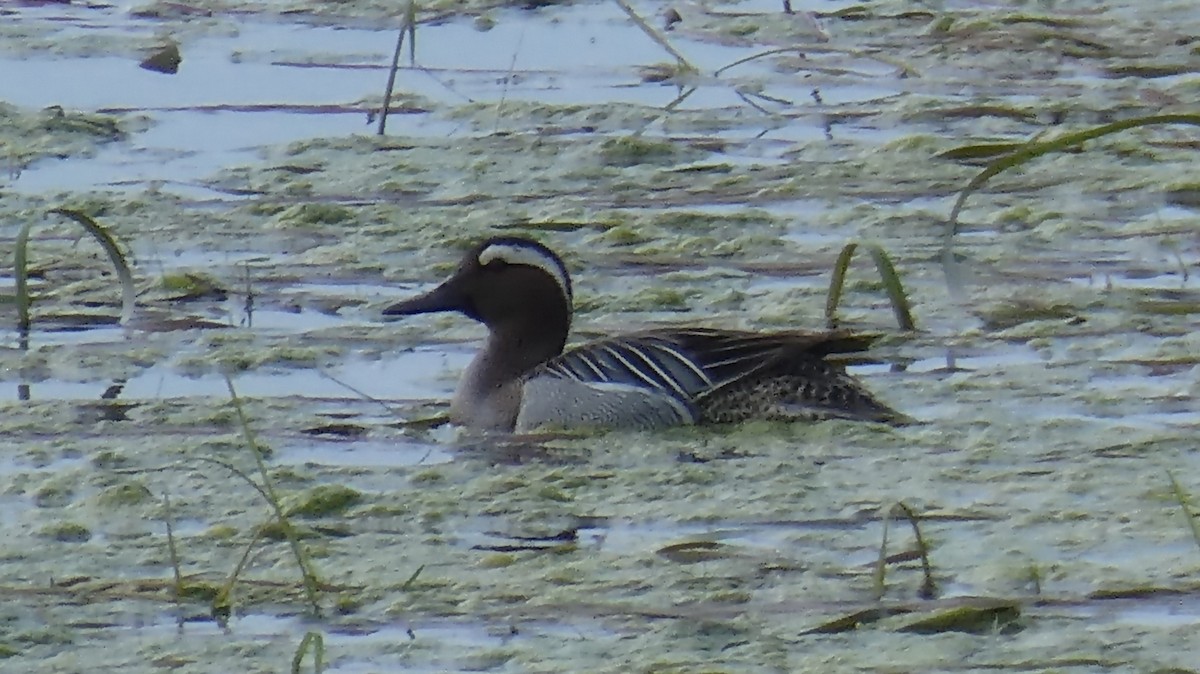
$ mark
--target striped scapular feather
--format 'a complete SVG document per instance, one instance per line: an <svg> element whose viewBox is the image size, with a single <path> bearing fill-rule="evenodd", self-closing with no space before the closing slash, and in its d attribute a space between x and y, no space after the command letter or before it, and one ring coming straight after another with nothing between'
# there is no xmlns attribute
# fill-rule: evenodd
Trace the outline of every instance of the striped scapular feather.
<svg viewBox="0 0 1200 674"><path fill-rule="evenodd" d="M587 383L637 386L668 395L696 411L700 417L790 417L855 416L855 410L867 412L866 416L895 421L895 413L875 401L840 365L826 360L829 355L865 351L875 339L876 335L797 331L766 333L700 328L675 329L669 328L636 332L590 342L571 349L538 367L530 377L561 377ZM824 406L845 405L847 414L823 413ZM755 412L738 413L748 405L755 407Z"/></svg>

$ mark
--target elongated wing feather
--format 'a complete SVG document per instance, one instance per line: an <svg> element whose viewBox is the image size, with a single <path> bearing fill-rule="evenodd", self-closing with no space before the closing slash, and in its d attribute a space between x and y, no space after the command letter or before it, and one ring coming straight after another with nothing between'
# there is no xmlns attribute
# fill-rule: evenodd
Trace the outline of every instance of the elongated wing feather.
<svg viewBox="0 0 1200 674"><path fill-rule="evenodd" d="M685 402L714 385L714 380L695 360L695 356L686 346L671 338L670 333L655 333L647 332L594 341L569 350L541 366L534 376L551 375L583 382L629 385L659 391Z"/></svg>
<svg viewBox="0 0 1200 674"><path fill-rule="evenodd" d="M873 335L854 334L839 332L812 332L792 331L768 333L697 328L684 330L654 331L646 334L667 334L678 350L691 356L692 363L704 371L712 382L710 389L721 388L733 382L761 375L774 374L791 368L793 363L821 362L831 354L864 352L877 337Z"/></svg>
<svg viewBox="0 0 1200 674"><path fill-rule="evenodd" d="M697 328L685 329L668 328L631 333L590 342L571 349L540 366L535 376L549 375L582 381L633 385L662 391L686 402L705 392L757 373L768 372L779 367L782 361L799 357L805 360L822 360L829 354L863 351L874 341L874 337L832 332L828 333L789 332L765 333Z"/></svg>
<svg viewBox="0 0 1200 674"><path fill-rule="evenodd" d="M786 419L847 418L905 424L906 418L879 402L837 363L827 360L829 355L861 352L867 349L877 336L834 332L783 332L767 333L697 328L648 330L585 343L540 366L530 376L534 378L559 378L579 382L599 390L611 387L641 389L674 401L661 409L685 409L696 422L731 422L753 418Z"/></svg>

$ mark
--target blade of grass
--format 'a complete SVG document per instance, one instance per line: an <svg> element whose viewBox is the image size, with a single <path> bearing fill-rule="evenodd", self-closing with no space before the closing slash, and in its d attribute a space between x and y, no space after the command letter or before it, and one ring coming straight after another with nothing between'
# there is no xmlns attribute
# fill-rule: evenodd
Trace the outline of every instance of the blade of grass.
<svg viewBox="0 0 1200 674"><path fill-rule="evenodd" d="M776 55L795 52L802 56L814 53L832 53L843 54L857 58L873 60L896 68L899 76L910 77L917 75L915 69L908 64L881 54L870 53L866 51L833 47L825 45L804 44L770 49L737 59L714 71L714 75L718 76L738 66L763 58ZM833 72L853 74L866 77L866 74L842 69L819 68L815 64L807 70L814 72Z"/></svg>
<svg viewBox="0 0 1200 674"><path fill-rule="evenodd" d="M245 548L242 555L222 586L213 599L211 610L212 615L219 625L225 627L232 612L232 594L238 580L247 563L254 548L263 537L264 527L258 527L254 537Z"/></svg>
<svg viewBox="0 0 1200 674"><path fill-rule="evenodd" d="M617 4L643 32L675 59L682 66L694 72L698 72L697 68L668 42L660 33L648 24L632 7L626 0L614 0Z"/></svg>
<svg viewBox="0 0 1200 674"><path fill-rule="evenodd" d="M1006 155L1023 147L1024 143L980 143L953 148L934 155L937 159L962 160L977 160Z"/></svg>
<svg viewBox="0 0 1200 674"><path fill-rule="evenodd" d="M50 213L62 215L74 221L80 225L100 244L115 268L122 290L122 304L121 325L127 324L132 318L135 306L135 300L136 296L131 269L113 236L102 226L85 214L75 210L62 208L51 209Z"/></svg>
<svg viewBox="0 0 1200 674"><path fill-rule="evenodd" d="M854 254L861 245L867 250L875 265L897 321L902 330L915 330L915 322L912 316L910 303L901 281L889 256L879 244L850 242L843 247L838 256L833 267L826 301L825 314L827 326L833 329L837 324L837 309L844 293L845 277Z"/></svg>
<svg viewBox="0 0 1200 674"><path fill-rule="evenodd" d="M933 579L931 564L928 553L928 548L920 529L918 516L908 505L902 502L898 502L893 507L893 511L898 509L909 522L913 531L922 565L923 581L918 591L918 596L923 599L933 599L936 594L936 585Z"/></svg>
<svg viewBox="0 0 1200 674"><path fill-rule="evenodd" d="M264 527L259 527L237 563L226 578L222 586L213 598L211 608L211 615L218 624L224 628L232 611L232 594L243 569L248 562L251 553L264 533ZM227 462L209 457L198 457L198 461L212 464L222 467L254 488L265 500L269 501L270 497L267 491L248 474L237 467Z"/></svg>
<svg viewBox="0 0 1200 674"><path fill-rule="evenodd" d="M163 501L168 550L173 573L174 586L173 590L176 606L182 617L182 606L183 584L180 559L173 531L173 513L170 502L169 495L164 494Z"/></svg>
<svg viewBox="0 0 1200 674"><path fill-rule="evenodd" d="M975 192L993 177L1009 169L1023 165L1043 155L1073 148L1090 140L1139 127L1169 124L1183 124L1200 126L1200 114L1186 114L1180 113L1139 117L1106 124L1063 135L1047 141L1031 141L992 161L963 188L953 206L947 222L943 246L943 265L948 268L955 263L952 252L953 238L957 232L959 215L968 197Z"/></svg>
<svg viewBox="0 0 1200 674"><path fill-rule="evenodd" d="M14 258L15 298L18 317L17 331L22 335L28 335L30 328L30 311L31 301L28 290L27 273L27 254L28 240L32 223L26 223L18 231L15 243Z"/></svg>
<svg viewBox="0 0 1200 674"><path fill-rule="evenodd" d="M409 47L410 65L415 65L415 0L407 0L405 11L389 71L382 102L377 129L377 135L385 135L386 122L390 108L390 103L399 66L400 55L403 50L406 34L409 39Z"/></svg>
<svg viewBox="0 0 1200 674"><path fill-rule="evenodd" d="M893 508L889 508L885 514L882 521L882 535L879 553L872 576L872 583L876 600L881 600L886 592L885 586L889 527L892 518Z"/></svg>
<svg viewBox="0 0 1200 674"><path fill-rule="evenodd" d="M416 17L416 0L408 0L406 7L405 20L407 24L409 35L408 47L409 63L410 66L415 66L415 41Z"/></svg>
<svg viewBox="0 0 1200 674"><path fill-rule="evenodd" d="M1168 471L1167 474L1174 496L1179 504L1191 531L1194 540L1200 548L1200 518L1196 514L1192 513L1189 505L1190 499L1186 492L1176 479L1172 472Z"/></svg>
<svg viewBox="0 0 1200 674"><path fill-rule="evenodd" d="M309 630L302 639L292 659L291 668L292 674L299 674L305 657L311 649L313 656L313 671L317 674L323 673L324 647L323 634Z"/></svg>
<svg viewBox="0 0 1200 674"><path fill-rule="evenodd" d="M867 244L867 249L873 259L890 302L895 316L901 329L910 331L915 330L915 323L911 314L911 307L906 293L888 254L881 246L874 244Z"/></svg>
<svg viewBox="0 0 1200 674"><path fill-rule="evenodd" d="M401 586L401 590L410 590L425 567L423 563L414 572Z"/></svg>
<svg viewBox="0 0 1200 674"><path fill-rule="evenodd" d="M877 600L882 599L885 593L885 579L888 556L887 552L889 527L890 523L897 513L903 516L911 525L918 549L918 553L922 564L923 580L921 586L918 590L918 596L923 599L933 599L936 595L936 585L933 579L932 568L928 553L928 547L920 530L918 517L914 511L903 502L896 502L886 513L883 519L883 533L880 548L873 575L873 586Z"/></svg>
<svg viewBox="0 0 1200 674"><path fill-rule="evenodd" d="M314 616L320 616L319 593L319 581L293 527L288 516L284 511L267 469L265 461L242 405L231 380L226 375L225 380L237 418L242 429L243 436L255 459L261 481L261 491L272 509L284 535L292 550L302 575L305 592Z"/></svg>
<svg viewBox="0 0 1200 674"><path fill-rule="evenodd" d="M829 290L827 294L825 312L827 327L836 328L836 314L843 292L846 274L851 260L858 244L853 241L845 245L840 252L832 270Z"/></svg>
<svg viewBox="0 0 1200 674"><path fill-rule="evenodd" d="M268 492L247 473L227 462L209 457L197 457L196 461L217 465L224 468L250 485L266 500L270 500L270 496Z"/></svg>
<svg viewBox="0 0 1200 674"><path fill-rule="evenodd" d="M324 369L319 367L315 369L319 375L327 379L335 384L344 388L362 399L379 405L389 412L397 412L396 408L385 401L374 397L362 390L334 376Z"/></svg>
<svg viewBox="0 0 1200 674"><path fill-rule="evenodd" d="M671 112L685 101L698 90L698 87L693 86L684 90L673 100L663 107L661 112L631 135L635 138L641 137L650 126L666 117Z"/></svg>
<svg viewBox="0 0 1200 674"><path fill-rule="evenodd" d="M126 325L132 317L135 304L135 292L131 270L124 256L114 239L107 230L85 214L70 209L56 208L48 212L65 216L80 224L103 248L113 264L122 287L122 306L121 323ZM18 319L18 331L22 336L27 336L31 326L30 308L32 303L28 287L28 245L33 223L28 221L18 231L15 241L14 255L15 297Z"/></svg>

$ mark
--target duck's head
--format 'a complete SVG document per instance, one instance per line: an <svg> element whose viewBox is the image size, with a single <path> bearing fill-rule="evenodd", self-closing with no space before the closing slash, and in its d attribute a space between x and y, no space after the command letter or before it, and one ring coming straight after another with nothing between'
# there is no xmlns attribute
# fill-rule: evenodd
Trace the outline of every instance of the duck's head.
<svg viewBox="0 0 1200 674"><path fill-rule="evenodd" d="M488 326L494 333L500 331L518 334L540 331L564 342L571 318L572 290L569 273L559 256L545 246L531 239L520 237L500 236L490 238L474 246L466 252L454 273L439 285L426 293L389 306L382 313L388 316L400 316L434 312L457 311Z"/></svg>

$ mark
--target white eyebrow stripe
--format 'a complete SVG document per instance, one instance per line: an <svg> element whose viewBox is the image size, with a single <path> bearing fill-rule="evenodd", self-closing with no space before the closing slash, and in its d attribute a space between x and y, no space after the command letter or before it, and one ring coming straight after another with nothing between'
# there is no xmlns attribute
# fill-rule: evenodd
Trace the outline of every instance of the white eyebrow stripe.
<svg viewBox="0 0 1200 674"><path fill-rule="evenodd" d="M569 282L565 271L556 260L537 249L526 246L506 244L493 244L485 248L478 256L478 260L481 265L486 265L491 262L498 259L510 264L518 264L534 267L547 273L557 284L570 305L573 300Z"/></svg>

